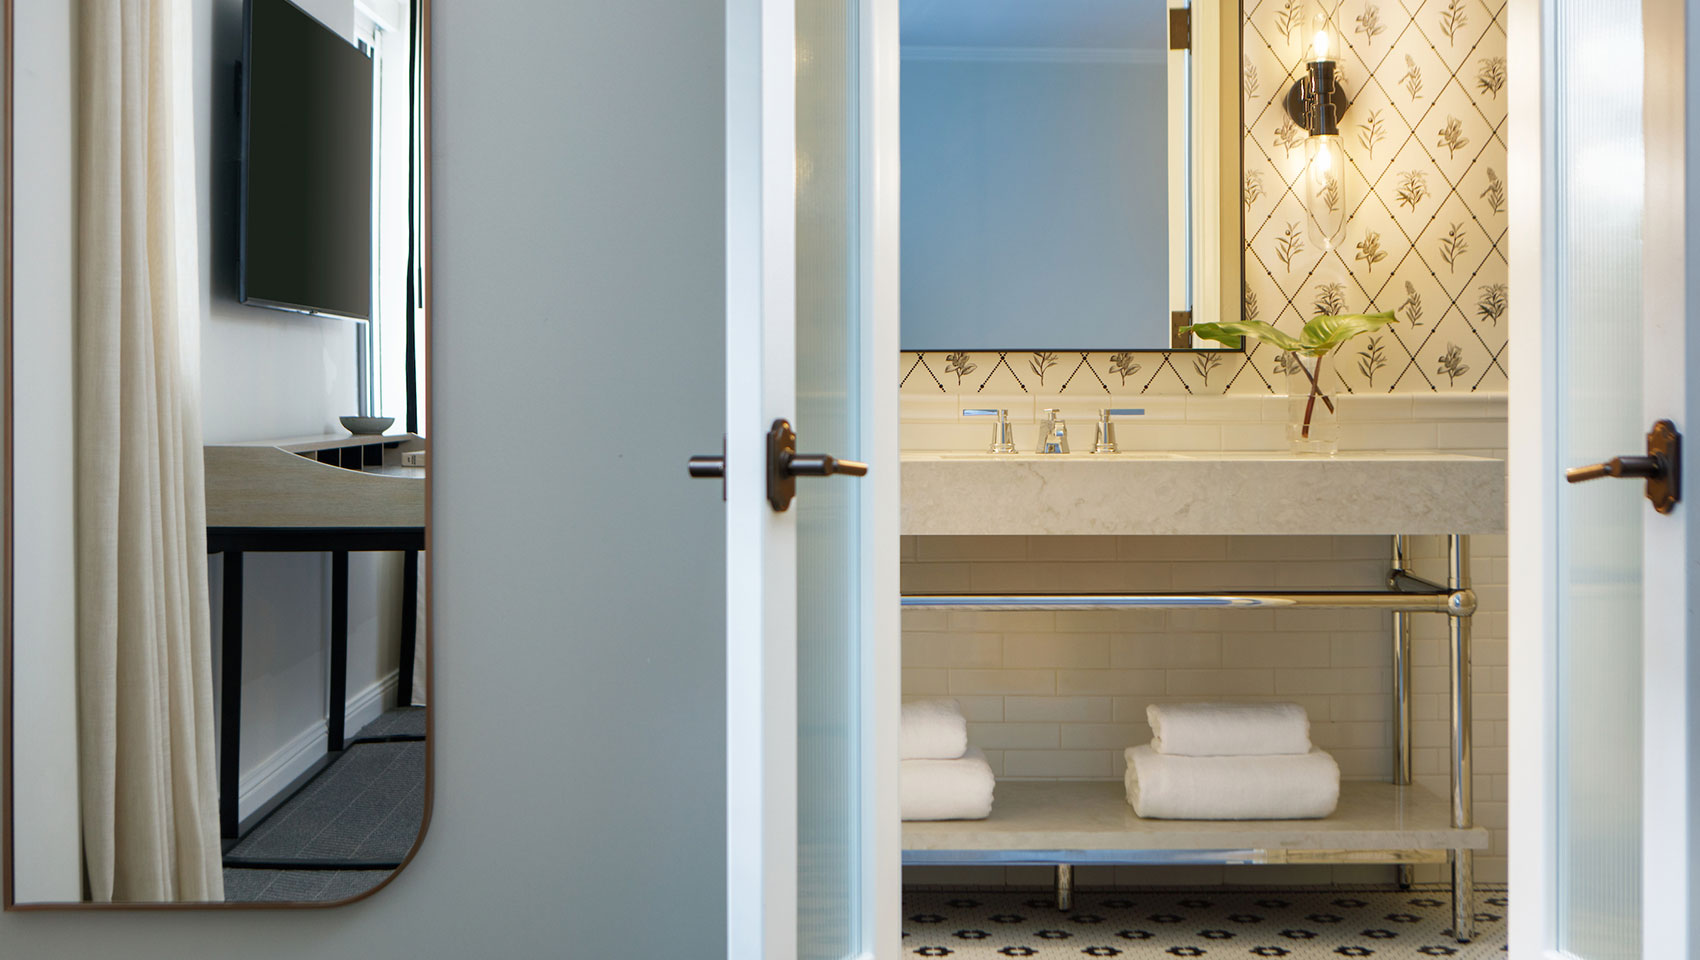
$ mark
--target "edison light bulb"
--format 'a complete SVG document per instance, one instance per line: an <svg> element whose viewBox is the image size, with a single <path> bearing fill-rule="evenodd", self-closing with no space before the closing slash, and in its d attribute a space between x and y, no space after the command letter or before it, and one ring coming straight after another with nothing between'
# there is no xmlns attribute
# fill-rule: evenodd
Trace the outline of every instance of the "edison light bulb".
<svg viewBox="0 0 1700 960"><path fill-rule="evenodd" d="M1304 175L1309 236L1321 251L1333 250L1344 242L1347 217L1347 198L1345 194L1345 155L1338 135L1322 135L1306 138L1306 165Z"/></svg>
<svg viewBox="0 0 1700 960"><path fill-rule="evenodd" d="M1308 27L1307 35L1311 38L1307 52L1307 61L1316 62L1334 59L1340 47L1337 37L1338 26L1335 5L1338 0L1310 0L1306 16Z"/></svg>

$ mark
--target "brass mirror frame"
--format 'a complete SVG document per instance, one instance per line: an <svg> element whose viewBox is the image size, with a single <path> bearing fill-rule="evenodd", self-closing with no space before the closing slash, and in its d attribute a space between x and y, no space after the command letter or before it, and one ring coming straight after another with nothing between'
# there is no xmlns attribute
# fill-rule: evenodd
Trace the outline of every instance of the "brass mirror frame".
<svg viewBox="0 0 1700 960"><path fill-rule="evenodd" d="M78 911L190 911L319 910L345 906L378 894L411 865L429 832L434 805L436 723L435 682L437 659L429 656L425 673L426 717L424 808L419 833L405 859L385 878L360 894L338 901L235 902L21 903L15 902L13 722L14 658L14 423L13 330L15 87L15 33L14 0L0 0L0 56L5 60L0 79L0 122L5 127L0 142L0 231L0 376L0 403L4 404L0 453L0 521L4 526L0 565L0 688L4 693L4 709L0 714L0 909L9 912ZM415 338L427 374L421 404L429 424L434 373L430 343L433 303L431 261L431 0L419 0L420 70L420 171L418 222L420 233L423 322ZM424 569L425 608L421 622L428 652L434 643L434 564L431 560L433 471L428 468L424 479L426 558Z"/></svg>

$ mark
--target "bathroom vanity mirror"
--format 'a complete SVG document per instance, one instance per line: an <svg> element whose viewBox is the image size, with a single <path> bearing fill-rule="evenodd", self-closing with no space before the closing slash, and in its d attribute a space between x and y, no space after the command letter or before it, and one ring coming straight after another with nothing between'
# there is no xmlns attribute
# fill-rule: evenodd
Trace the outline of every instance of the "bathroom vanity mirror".
<svg viewBox="0 0 1700 960"><path fill-rule="evenodd" d="M911 351L990 350L1162 350L1218 347L1175 332L1187 323L1239 318L1241 282L1239 7L1222 0L1015 0L901 0L902 350Z"/></svg>
<svg viewBox="0 0 1700 960"><path fill-rule="evenodd" d="M7 154L7 225L15 182L37 195L6 238L8 290L6 447L5 904L7 909L332 905L371 895L410 861L425 831L431 784L428 390L428 0L205 0L173 5L120 0L88 9L65 37L28 36L33 76L83 99L76 137L33 146L16 173ZM148 204L129 203L130 192L97 189L120 180L149 183ZM145 89L156 108L135 111ZM8 145L33 136L8 129Z"/></svg>

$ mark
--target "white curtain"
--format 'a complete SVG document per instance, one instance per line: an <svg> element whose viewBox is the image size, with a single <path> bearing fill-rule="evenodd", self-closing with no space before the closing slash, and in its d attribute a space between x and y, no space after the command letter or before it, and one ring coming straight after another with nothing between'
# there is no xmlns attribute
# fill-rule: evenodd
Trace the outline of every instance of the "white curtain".
<svg viewBox="0 0 1700 960"><path fill-rule="evenodd" d="M196 276L190 34L188 0L86 0L81 6L76 438L79 754L85 863L90 897L95 902L222 900L198 373L199 282Z"/></svg>

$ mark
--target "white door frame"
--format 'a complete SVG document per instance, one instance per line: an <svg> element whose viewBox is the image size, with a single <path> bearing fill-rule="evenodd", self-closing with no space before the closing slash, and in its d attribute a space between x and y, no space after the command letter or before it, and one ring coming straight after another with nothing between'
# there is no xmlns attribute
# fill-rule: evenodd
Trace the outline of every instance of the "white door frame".
<svg viewBox="0 0 1700 960"><path fill-rule="evenodd" d="M1513 960L1556 957L1557 865L1554 860L1556 756L1550 720L1556 715L1554 617L1558 573L1554 555L1560 470L1557 439L1556 400L1565 386L1555 378L1554 345L1544 326L1551 266L1546 260L1543 194L1551 171L1541 154L1554 115L1543 102L1552 67L1547 58L1550 26L1541 0L1510 0L1507 53L1512 64L1540 64L1540 70L1519 67L1519 81L1509 85L1510 283L1514 292L1509 331L1521 358L1509 387L1509 717L1509 865L1511 888L1510 934ZM1689 799L1700 795L1691 785L1691 732L1695 727L1696 658L1687 654L1694 626L1686 611L1700 584L1688 546L1699 533L1689 502L1668 517L1644 510L1644 729L1662 733L1644 738L1643 955L1649 958L1690 958L1697 944L1690 865L1696 862ZM1700 357L1700 343L1686 310L1686 277L1700 274L1691 269L1687 202L1686 91L1688 84L1683 0L1645 0L1647 204L1644 247L1645 423L1669 416L1686 432L1700 422L1685 376Z"/></svg>
<svg viewBox="0 0 1700 960"><path fill-rule="evenodd" d="M861 326L866 359L862 448L873 467L862 482L863 561L864 690L869 691L863 741L868 802L863 805L865 847L862 891L867 927L863 941L874 958L898 958L901 954L901 814L899 781L901 689L900 525L900 202L901 196L899 0L859 0L862 32L860 48L861 173Z"/></svg>
<svg viewBox="0 0 1700 960"><path fill-rule="evenodd" d="M727 441L727 956L736 960L781 960L795 956L797 944L797 706L796 513L774 513L765 496L765 434L773 419L795 417L795 0L727 0L727 69ZM861 449L872 469L857 485L861 508L862 658L862 891L864 956L896 958L901 952L900 808L897 778L900 697L898 375L899 152L897 0L860 0L860 218Z"/></svg>

